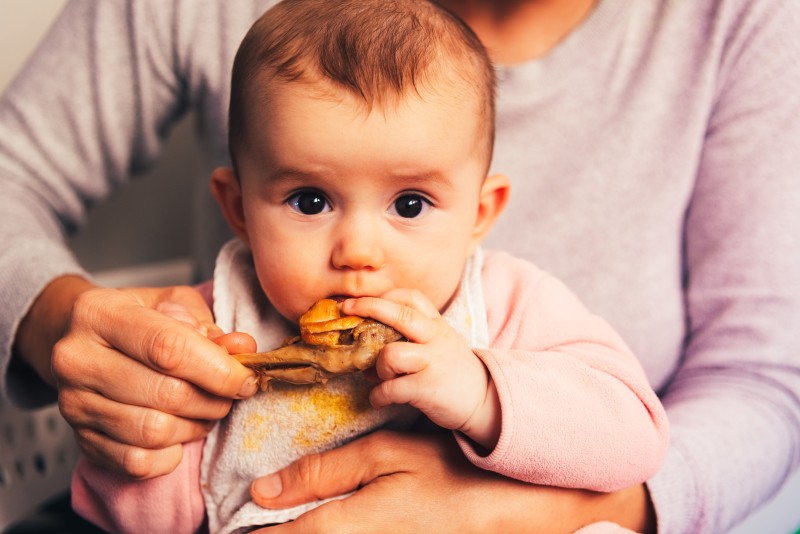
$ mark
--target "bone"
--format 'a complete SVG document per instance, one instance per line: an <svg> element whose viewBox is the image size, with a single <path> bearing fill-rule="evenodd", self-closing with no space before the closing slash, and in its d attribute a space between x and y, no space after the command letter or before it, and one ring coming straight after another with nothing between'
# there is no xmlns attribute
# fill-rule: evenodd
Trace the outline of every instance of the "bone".
<svg viewBox="0 0 800 534"><path fill-rule="evenodd" d="M295 384L325 383L330 378L364 370L375 365L378 356L386 344L403 339L402 335L394 329L377 321L353 316L341 317L339 303L326 299L315 304L300 320L301 337L294 338L279 348L268 352L233 355L239 362L255 371L262 389L267 389L271 379ZM331 327L331 331L324 328Z"/></svg>

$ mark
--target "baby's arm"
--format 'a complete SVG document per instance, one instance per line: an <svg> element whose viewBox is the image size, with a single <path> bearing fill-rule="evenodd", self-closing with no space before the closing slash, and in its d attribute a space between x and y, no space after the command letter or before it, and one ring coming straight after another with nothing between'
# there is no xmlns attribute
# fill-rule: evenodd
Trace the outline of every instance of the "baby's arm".
<svg viewBox="0 0 800 534"><path fill-rule="evenodd" d="M430 301L418 291L394 290L379 298L362 298L345 301L342 308L345 313L373 318L393 327L407 338L409 342L398 342L387 345L379 356L376 365L376 370L382 382L371 391L370 400L374 407L379 408L392 404L409 404L419 409L432 421L441 427L461 432L486 449L494 448L500 434L500 401L491 377L486 367L467 344L462 336L447 324Z"/></svg>
<svg viewBox="0 0 800 534"><path fill-rule="evenodd" d="M611 491L645 481L658 470L669 442L666 412L649 384L640 364L622 340L606 322L590 313L562 283L528 263L503 254L486 255L483 276L490 334L491 349L476 351L489 370L500 399L502 431L496 447L487 454L456 434L463 450L475 465L533 483L564 487Z"/></svg>
<svg viewBox="0 0 800 534"><path fill-rule="evenodd" d="M609 492L643 482L656 472L666 451L668 436L666 413L649 384L641 366L620 337L604 320L591 314L563 284L530 264L501 253L488 256L483 277L492 348L471 350L460 335L445 323L433 305L417 291L392 291L380 299L368 297L344 302L343 312L371 317L397 329L410 341L388 344L375 365L382 382L372 391L371 400L376 407L405 402L418 408L438 425L453 430L468 458L477 466L532 483Z"/></svg>
<svg viewBox="0 0 800 534"><path fill-rule="evenodd" d="M205 514L204 502L200 489L200 463L203 439L184 444L182 461L174 471L166 475L146 480L135 480L94 465L82 458L74 471L72 481L72 504L76 512L94 524L109 532L132 533L150 532L191 533L198 532L204 524Z"/></svg>

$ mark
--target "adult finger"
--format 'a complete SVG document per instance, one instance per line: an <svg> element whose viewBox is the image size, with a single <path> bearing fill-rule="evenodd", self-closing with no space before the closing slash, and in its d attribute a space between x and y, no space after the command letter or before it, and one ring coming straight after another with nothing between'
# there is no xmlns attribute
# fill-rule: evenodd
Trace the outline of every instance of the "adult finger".
<svg viewBox="0 0 800 534"><path fill-rule="evenodd" d="M255 480L251 486L251 497L256 504L266 508L284 508L319 499L324 499L340 495L354 490L382 476L396 471L392 458L400 448L399 442L392 447L382 447L378 445L382 437L382 433L375 433L347 444L339 448L303 457L277 472Z"/></svg>
<svg viewBox="0 0 800 534"><path fill-rule="evenodd" d="M640 531L648 531L640 514L647 497L642 484L616 493L601 493L536 485L519 481L477 468L468 462L455 444L451 434L402 434L383 431L362 439L370 446L352 448L349 454L338 458L339 470L330 465L321 469L329 476L345 476L350 483L340 485L342 492L358 489L352 496L325 504L300 516L295 521L257 531L268 534L319 534L391 532L457 532L461 533L506 532L523 532L527 534L575 531L581 527L599 520L609 520ZM351 476L347 472L370 470L363 463L374 464L373 474L367 477ZM371 478L362 488L351 484ZM323 463L333 462L335 457L323 456ZM314 499L315 492L306 491L308 500Z"/></svg>
<svg viewBox="0 0 800 534"><path fill-rule="evenodd" d="M73 346L73 339L65 339L57 345L53 357L53 367L59 387L62 410L70 423L76 422L69 417L77 411L85 409L80 392L95 392L115 402L157 409L171 414L189 418L210 419L219 419L227 415L231 400L213 395L187 381L158 372L118 351L98 344ZM78 407L71 410L73 404Z"/></svg>
<svg viewBox="0 0 800 534"><path fill-rule="evenodd" d="M170 473L178 466L182 458L182 445L178 443L162 449L153 449L124 445L101 433L87 429L82 432L76 433L76 440L83 453L95 464L115 472L121 472L134 479L146 479Z"/></svg>
<svg viewBox="0 0 800 534"><path fill-rule="evenodd" d="M160 304L174 304L183 308L203 326L208 337L215 337L223 332L215 325L213 314L206 300L198 290L192 287L184 286L173 286L162 288L135 288L121 289L125 292L130 292L137 296L145 306L155 308Z"/></svg>
<svg viewBox="0 0 800 534"><path fill-rule="evenodd" d="M252 372L231 358L224 349L186 325L155 310L141 305L131 291L125 292L96 290L83 293L73 308L72 323L86 335L94 337L95 342L115 348L151 368L162 373L188 381L215 395L230 398L239 398L255 392L256 386Z"/></svg>
<svg viewBox="0 0 800 534"><path fill-rule="evenodd" d="M86 430L100 432L122 444L152 449L160 449L176 444L195 440L205 436L214 423L209 420L184 418L154 409L116 402L96 393L69 390L60 395L59 405L61 412L79 434Z"/></svg>
<svg viewBox="0 0 800 534"><path fill-rule="evenodd" d="M207 328L189 309L180 303L169 301L159 302L154 309L186 324L200 333L207 336Z"/></svg>
<svg viewBox="0 0 800 534"><path fill-rule="evenodd" d="M322 454L318 475L309 474L308 479L316 479L333 491L316 492L320 485L299 483L307 489L286 502L276 499L271 502L284 506L312 499L319 495L330 495L357 489L356 493L344 499L332 501L300 516L293 522L257 531L263 534L317 533L430 532L438 531L487 532L498 525L489 521L497 519L498 514L485 514L482 504L489 502L492 507L503 500L490 498L487 494L500 493L492 482L502 477L471 467L457 450L450 434L409 434L381 431L356 441L340 450L343 454ZM283 487L304 479L303 474L283 480ZM529 499L524 504L529 507L532 503Z"/></svg>

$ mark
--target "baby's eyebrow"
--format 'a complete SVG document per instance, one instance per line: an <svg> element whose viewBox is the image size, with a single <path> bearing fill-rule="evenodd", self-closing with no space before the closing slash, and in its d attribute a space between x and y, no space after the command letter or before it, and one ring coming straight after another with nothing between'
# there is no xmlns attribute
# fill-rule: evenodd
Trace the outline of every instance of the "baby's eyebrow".
<svg viewBox="0 0 800 534"><path fill-rule="evenodd" d="M408 171L397 171L388 173L383 178L394 183L402 182L406 187L411 187L436 184L454 190L455 185L449 177L437 170L426 170L422 171L410 170ZM274 184L287 183L325 183L330 181L333 177L323 172L292 167L278 167L270 171L267 175L267 179Z"/></svg>
<svg viewBox="0 0 800 534"><path fill-rule="evenodd" d="M396 181L402 181L412 187L415 185L428 185L435 184L441 186L445 186L451 189L455 187L451 179L439 171L433 170L432 171L414 172L399 172L393 173L388 177Z"/></svg>
<svg viewBox="0 0 800 534"><path fill-rule="evenodd" d="M324 174L315 172L286 167L278 167L280 168L273 169L265 175L270 182L276 183L289 182L317 182L326 180Z"/></svg>

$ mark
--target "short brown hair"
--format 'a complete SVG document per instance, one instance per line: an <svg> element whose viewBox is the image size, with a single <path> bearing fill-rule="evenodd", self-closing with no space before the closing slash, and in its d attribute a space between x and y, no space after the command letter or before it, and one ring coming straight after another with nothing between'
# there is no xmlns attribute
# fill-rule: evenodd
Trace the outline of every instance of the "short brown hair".
<svg viewBox="0 0 800 534"><path fill-rule="evenodd" d="M406 95L409 90L418 91L432 81L449 81L452 86L465 90L477 100L483 125L479 130L486 144L488 167L494 145L495 85L494 69L482 44L470 28L454 15L429 0L283 0L260 17L246 35L237 52L233 67L229 116L229 147L234 165L238 151L245 143L247 131L247 105L253 87L263 73L285 82L315 82L324 79L362 99L369 108Z"/></svg>

